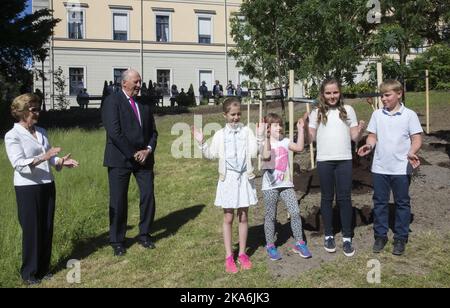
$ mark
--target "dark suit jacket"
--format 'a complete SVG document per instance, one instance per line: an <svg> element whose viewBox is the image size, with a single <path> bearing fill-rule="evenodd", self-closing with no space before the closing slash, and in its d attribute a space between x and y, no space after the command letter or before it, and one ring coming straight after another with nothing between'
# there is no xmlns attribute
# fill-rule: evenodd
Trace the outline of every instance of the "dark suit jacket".
<svg viewBox="0 0 450 308"><path fill-rule="evenodd" d="M138 102L138 106L142 123L141 127L127 98L121 89L118 93L113 93L106 98L102 109L102 118L103 124L106 130L107 138L104 156L104 166L109 167L134 168L139 168L152 169L154 164L154 155L156 148L158 135L153 115L149 105ZM152 152L146 160L145 166L142 166L134 160L134 155L137 151L147 149L148 144L152 147Z"/></svg>

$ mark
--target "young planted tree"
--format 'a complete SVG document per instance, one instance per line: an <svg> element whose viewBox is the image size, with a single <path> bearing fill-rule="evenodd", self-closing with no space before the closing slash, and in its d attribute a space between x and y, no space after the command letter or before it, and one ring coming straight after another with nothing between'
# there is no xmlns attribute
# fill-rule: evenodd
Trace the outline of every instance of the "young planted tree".
<svg viewBox="0 0 450 308"><path fill-rule="evenodd" d="M237 60L237 65L242 68L244 74L248 75L252 79L257 79L260 83L263 102L265 99L265 92L267 84L272 84L279 88L288 81L288 72L291 66L292 58L292 27L291 19L292 7L299 1L289 0L244 0L239 14L234 16L231 21L231 34L237 46L231 50L229 54ZM286 116L284 100L281 100L283 118L286 119Z"/></svg>
<svg viewBox="0 0 450 308"><path fill-rule="evenodd" d="M67 109L70 103L71 102L67 99L66 92L66 87L67 89L65 77L63 74L63 71L61 67L57 67L59 68L54 72L55 82L55 86L57 93L56 95L57 107L59 110L63 110Z"/></svg>

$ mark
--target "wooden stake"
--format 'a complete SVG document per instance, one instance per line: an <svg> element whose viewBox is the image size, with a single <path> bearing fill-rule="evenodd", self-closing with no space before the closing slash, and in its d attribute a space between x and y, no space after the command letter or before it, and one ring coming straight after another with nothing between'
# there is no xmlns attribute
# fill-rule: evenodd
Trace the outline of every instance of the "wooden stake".
<svg viewBox="0 0 450 308"><path fill-rule="evenodd" d="M250 103L251 105L250 101L250 99L247 103L247 127L251 126L250 125Z"/></svg>
<svg viewBox="0 0 450 308"><path fill-rule="evenodd" d="M313 142L310 142L310 156L311 166L311 170L315 168L314 151L314 149ZM306 105L307 113L310 114L310 105L308 102ZM304 129L309 131L309 127L304 127L306 128ZM308 133L309 135L309 132Z"/></svg>
<svg viewBox="0 0 450 308"><path fill-rule="evenodd" d="M263 113L262 106L263 108L262 100L259 100L259 121L258 126L262 121L263 117ZM261 170L262 166L262 158L260 153L258 156L258 170Z"/></svg>
<svg viewBox="0 0 450 308"><path fill-rule="evenodd" d="M290 70L289 75L289 138L292 143L294 140L294 104L292 100L294 96L294 81L295 83L294 74L294 70ZM289 161L290 165L289 166L290 170L291 180L293 180L293 174L294 176L293 167L294 163L293 161L294 157L294 153L291 151L289 151Z"/></svg>
<svg viewBox="0 0 450 308"><path fill-rule="evenodd" d="M382 64L381 62L377 62L377 80L378 90L383 81L383 71ZM383 105L380 97L377 98L378 103L378 107L379 109L383 108Z"/></svg>
<svg viewBox="0 0 450 308"><path fill-rule="evenodd" d="M429 86L429 70L426 70L426 133L429 134L430 134L430 105Z"/></svg>

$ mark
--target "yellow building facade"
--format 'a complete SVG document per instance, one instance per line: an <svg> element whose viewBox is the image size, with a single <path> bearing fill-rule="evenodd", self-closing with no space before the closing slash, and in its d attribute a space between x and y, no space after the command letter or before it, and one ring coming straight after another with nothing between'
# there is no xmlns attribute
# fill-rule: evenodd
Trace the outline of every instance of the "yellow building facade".
<svg viewBox="0 0 450 308"><path fill-rule="evenodd" d="M80 89L86 88L90 95L102 95L104 81L119 82L121 72L130 67L139 71L144 82L159 83L168 97L172 85L177 85L179 91L183 88L187 91L191 83L197 96L201 82L205 81L210 91L215 80L219 80L225 88L228 79L235 85L243 81L243 76L232 58L227 56L227 51L234 46L230 34L229 20L232 14L238 11L242 0L81 0L33 0L33 11L48 7L53 10L54 17L61 20L54 29L54 35L49 44L49 55L45 62L44 70L46 74L44 85L47 106L54 106L53 97L56 93L53 72L61 66L67 87L66 95L70 98L72 105L76 105L75 98ZM42 79L35 79L35 88L42 88ZM41 68L41 63L34 63L37 69Z"/></svg>

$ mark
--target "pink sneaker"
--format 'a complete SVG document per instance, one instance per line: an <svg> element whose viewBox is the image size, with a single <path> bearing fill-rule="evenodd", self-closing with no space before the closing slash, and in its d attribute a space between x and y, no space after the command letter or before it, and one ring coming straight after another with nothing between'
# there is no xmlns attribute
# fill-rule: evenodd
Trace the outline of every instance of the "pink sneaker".
<svg viewBox="0 0 450 308"><path fill-rule="evenodd" d="M233 258L233 255L228 256L225 261L226 272L230 273L234 273L233 274L238 272L238 270L236 266L235 262Z"/></svg>
<svg viewBox="0 0 450 308"><path fill-rule="evenodd" d="M248 256L249 255L243 254L239 255L238 260L239 264L240 264L242 269L244 270L248 270L252 268L252 264Z"/></svg>

